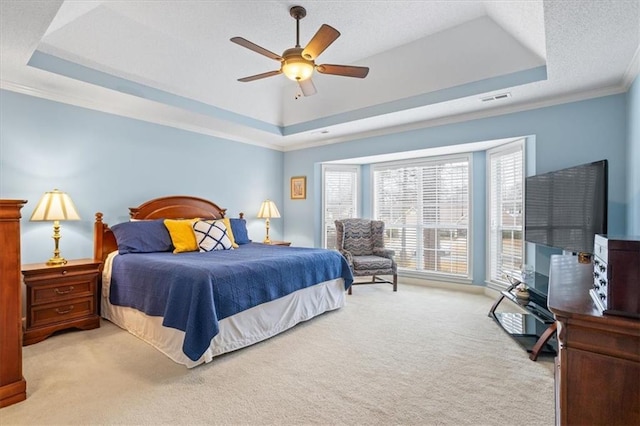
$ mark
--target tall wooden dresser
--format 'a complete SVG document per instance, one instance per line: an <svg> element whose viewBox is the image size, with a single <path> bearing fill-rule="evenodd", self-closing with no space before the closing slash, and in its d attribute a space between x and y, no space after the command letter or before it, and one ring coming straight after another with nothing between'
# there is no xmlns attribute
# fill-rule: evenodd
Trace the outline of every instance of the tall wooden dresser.
<svg viewBox="0 0 640 426"><path fill-rule="evenodd" d="M577 256L557 256L551 258L548 302L549 310L554 313L558 324L559 355L556 361L556 423L562 425L640 425L640 320L621 316L601 314L589 293L593 285L593 264L579 264Z"/></svg>
<svg viewBox="0 0 640 426"><path fill-rule="evenodd" d="M26 382L22 375L22 304L20 246L20 210L27 201L21 200L0 200L0 407L4 407L26 399Z"/></svg>

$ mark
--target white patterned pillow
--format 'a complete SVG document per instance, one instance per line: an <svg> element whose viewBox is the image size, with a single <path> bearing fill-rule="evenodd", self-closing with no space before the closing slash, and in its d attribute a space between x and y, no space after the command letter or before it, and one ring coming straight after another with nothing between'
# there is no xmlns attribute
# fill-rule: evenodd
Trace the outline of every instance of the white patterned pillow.
<svg viewBox="0 0 640 426"><path fill-rule="evenodd" d="M215 250L228 250L233 249L233 245L229 236L227 228L222 220L200 220L193 223L193 228L197 244L200 252L207 252Z"/></svg>

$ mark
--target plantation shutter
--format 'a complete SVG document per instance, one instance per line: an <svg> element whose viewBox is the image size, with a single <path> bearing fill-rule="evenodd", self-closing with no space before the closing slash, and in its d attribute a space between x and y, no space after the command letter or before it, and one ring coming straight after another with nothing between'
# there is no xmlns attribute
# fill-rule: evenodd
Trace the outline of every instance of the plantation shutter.
<svg viewBox="0 0 640 426"><path fill-rule="evenodd" d="M488 202L489 214L489 256L488 281L505 285L509 284L505 276L505 271L518 271L522 268L524 247L523 240L524 233L523 210L523 196L524 192L523 177L523 141L519 141L503 147L488 151L489 171L489 198Z"/></svg>
<svg viewBox="0 0 640 426"><path fill-rule="evenodd" d="M358 195L358 188L359 166L354 166L324 165L323 170L323 247L331 249L336 249L336 233L334 220L357 217Z"/></svg>
<svg viewBox="0 0 640 426"><path fill-rule="evenodd" d="M401 269L423 273L433 273L459 277L469 277L469 189L469 155L442 157L410 162L396 162L374 166L374 217L385 222L386 235L385 246L395 251L395 259Z"/></svg>

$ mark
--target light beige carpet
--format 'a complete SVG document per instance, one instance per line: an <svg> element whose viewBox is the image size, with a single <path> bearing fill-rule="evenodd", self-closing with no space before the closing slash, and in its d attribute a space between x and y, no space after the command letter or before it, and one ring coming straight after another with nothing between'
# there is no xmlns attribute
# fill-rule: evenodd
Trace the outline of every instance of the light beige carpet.
<svg viewBox="0 0 640 426"><path fill-rule="evenodd" d="M494 300L484 296L401 284L397 293L392 292L390 286L356 286L344 308L323 315L264 342L217 358L212 363L190 370L176 364L142 341L106 321L100 329L60 334L24 349L24 375L27 381L28 400L0 410L0 424L293 424L300 424L553 425L554 418L553 364L550 358L535 362L486 315Z"/></svg>

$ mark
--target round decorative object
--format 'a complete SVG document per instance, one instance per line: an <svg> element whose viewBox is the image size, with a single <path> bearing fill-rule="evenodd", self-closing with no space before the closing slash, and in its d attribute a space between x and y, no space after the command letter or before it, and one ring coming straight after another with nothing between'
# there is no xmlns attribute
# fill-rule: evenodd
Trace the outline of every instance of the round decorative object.
<svg viewBox="0 0 640 426"><path fill-rule="evenodd" d="M525 283L520 283L515 287L515 291L514 293L516 297L517 298L523 300L528 300L529 298L529 294L528 289Z"/></svg>

